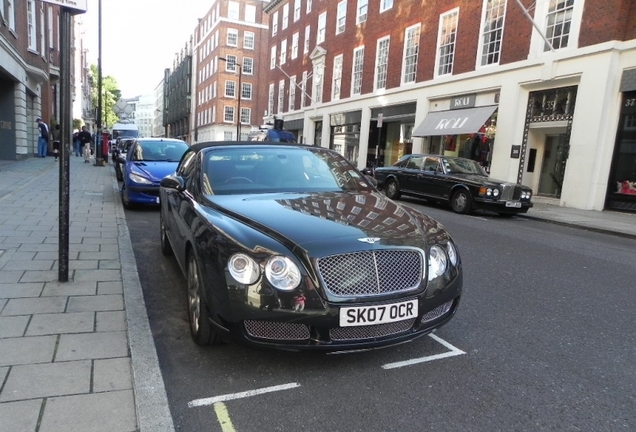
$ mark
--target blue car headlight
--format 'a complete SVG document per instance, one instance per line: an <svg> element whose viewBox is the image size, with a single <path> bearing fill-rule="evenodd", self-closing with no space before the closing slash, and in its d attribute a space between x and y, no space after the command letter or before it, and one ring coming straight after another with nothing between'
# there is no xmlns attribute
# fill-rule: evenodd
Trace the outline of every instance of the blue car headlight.
<svg viewBox="0 0 636 432"><path fill-rule="evenodd" d="M142 184L151 184L154 183L150 180L138 174L130 172L128 176L131 181L135 183Z"/></svg>

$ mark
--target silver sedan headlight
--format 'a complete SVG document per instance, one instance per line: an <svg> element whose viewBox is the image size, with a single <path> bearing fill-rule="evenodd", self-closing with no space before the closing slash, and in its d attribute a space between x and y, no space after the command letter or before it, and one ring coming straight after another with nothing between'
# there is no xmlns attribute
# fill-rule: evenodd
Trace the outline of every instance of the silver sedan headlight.
<svg viewBox="0 0 636 432"><path fill-rule="evenodd" d="M265 274L269 282L276 288L283 291L290 291L295 289L300 284L301 280L300 270L294 262L288 258L283 256L274 256L269 259L265 267Z"/></svg>

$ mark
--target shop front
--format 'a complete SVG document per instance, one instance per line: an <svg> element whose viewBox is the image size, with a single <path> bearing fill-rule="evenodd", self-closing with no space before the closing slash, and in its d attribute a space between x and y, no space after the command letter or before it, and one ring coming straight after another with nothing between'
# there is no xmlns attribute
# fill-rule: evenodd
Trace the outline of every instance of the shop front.
<svg viewBox="0 0 636 432"><path fill-rule="evenodd" d="M409 103L380 107L372 109L371 116L371 121L369 127L369 139L368 152L366 156L366 167L383 166L389 166L393 164L403 156L412 153L412 139L415 119L416 103Z"/></svg>
<svg viewBox="0 0 636 432"><path fill-rule="evenodd" d="M606 202L606 208L610 210L631 211L636 213L636 91L629 91L623 93L618 129L612 164L610 172Z"/></svg>
<svg viewBox="0 0 636 432"><path fill-rule="evenodd" d="M496 130L497 111L498 105L475 106L476 94L457 96L450 101L450 110L430 112L419 126L413 132L412 136L426 138L423 148L423 153L462 157L478 161L489 173Z"/></svg>
<svg viewBox="0 0 636 432"><path fill-rule="evenodd" d="M334 150L343 156L354 165L357 165L359 156L360 146L360 131L362 112L360 111L335 114L330 116L330 149Z"/></svg>

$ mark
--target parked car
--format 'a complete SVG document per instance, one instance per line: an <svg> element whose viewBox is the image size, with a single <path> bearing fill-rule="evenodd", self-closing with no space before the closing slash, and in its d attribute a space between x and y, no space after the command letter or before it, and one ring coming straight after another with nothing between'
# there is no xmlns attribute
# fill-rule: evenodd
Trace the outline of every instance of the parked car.
<svg viewBox="0 0 636 432"><path fill-rule="evenodd" d="M378 183L378 188L384 189L388 198L397 199L402 195L408 195L425 198L429 200L448 203L454 212L465 214L477 209L491 211L507 216L527 212L533 205L531 188L521 185L491 178L479 163L470 159L438 155L410 154L401 158L392 166L375 168L374 175Z"/></svg>
<svg viewBox="0 0 636 432"><path fill-rule="evenodd" d="M123 165L122 161L125 161L126 155L128 151L131 146L135 141L134 139L118 139L113 149L112 158L115 170L116 177L118 181L123 181Z"/></svg>
<svg viewBox="0 0 636 432"><path fill-rule="evenodd" d="M124 156L118 156L118 161L121 165L123 177L121 192L122 203L126 208L130 208L137 204L148 205L158 205L160 181L166 176L174 172L181 157L188 148L188 144L182 140L165 138L136 138Z"/></svg>
<svg viewBox="0 0 636 432"><path fill-rule="evenodd" d="M197 344L213 344L223 340L233 340L256 346L293 350L318 350L341 351L367 349L409 341L439 328L455 315L462 292L462 266L457 248L450 235L438 221L408 206L392 201L374 187L372 182L343 157L329 149L301 144L260 142L217 142L192 145L185 153L175 173L162 179L160 191L160 232L162 253L174 255L187 282L187 302L191 335Z"/></svg>

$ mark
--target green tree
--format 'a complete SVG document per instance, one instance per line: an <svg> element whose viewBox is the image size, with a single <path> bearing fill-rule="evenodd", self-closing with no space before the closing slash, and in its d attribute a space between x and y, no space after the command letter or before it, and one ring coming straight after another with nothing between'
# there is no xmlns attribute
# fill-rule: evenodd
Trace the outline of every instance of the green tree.
<svg viewBox="0 0 636 432"><path fill-rule="evenodd" d="M102 78L102 128L110 128L113 124L117 122L118 118L113 109L116 103L121 97L121 92L118 88L118 85L115 78L109 75ZM98 104L98 87L95 85L92 89L92 101L93 105L97 110ZM90 68L96 84L98 82L98 69L96 65L92 64Z"/></svg>

